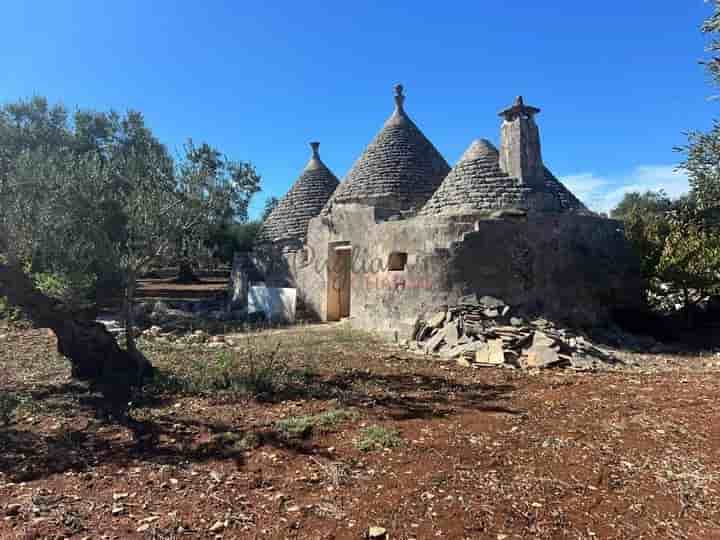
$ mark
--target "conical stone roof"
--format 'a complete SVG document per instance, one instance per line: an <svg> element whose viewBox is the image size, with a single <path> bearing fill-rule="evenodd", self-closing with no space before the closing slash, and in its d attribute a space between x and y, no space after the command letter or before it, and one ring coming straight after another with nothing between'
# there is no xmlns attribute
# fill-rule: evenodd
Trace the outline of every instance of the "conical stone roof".
<svg viewBox="0 0 720 540"><path fill-rule="evenodd" d="M318 152L319 143L311 142L312 155L301 175L263 223L258 236L259 242L274 242L292 240L297 240L304 242L309 221L318 215L339 184L338 179L321 160Z"/></svg>
<svg viewBox="0 0 720 540"><path fill-rule="evenodd" d="M473 213L513 208L537 211L557 212L586 211L584 206L546 167L544 182L536 185L528 185L502 171L499 165L499 154L497 149L489 140L479 139L471 144L438 188L418 214L426 216Z"/></svg>
<svg viewBox="0 0 720 540"><path fill-rule="evenodd" d="M357 203L389 209L402 210L419 209L430 197L440 184L451 168L446 161L405 112L403 105L405 97L402 93L402 86L398 84L395 88L396 108L383 127L352 167L334 195L330 204Z"/></svg>

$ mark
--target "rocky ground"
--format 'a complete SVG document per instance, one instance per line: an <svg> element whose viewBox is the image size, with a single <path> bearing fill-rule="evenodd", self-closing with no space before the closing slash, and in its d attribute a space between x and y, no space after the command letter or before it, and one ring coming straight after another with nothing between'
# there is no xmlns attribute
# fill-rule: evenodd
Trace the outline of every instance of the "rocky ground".
<svg viewBox="0 0 720 540"><path fill-rule="evenodd" d="M54 352L54 340L46 331L0 326L0 360L4 368L0 384L0 442L0 538L153 538L256 538L359 539L369 536L397 539L634 538L720 538L720 423L718 419L720 357L713 353L646 354L612 351L623 363L610 370L583 372L553 367L543 370L464 366L451 359L427 356L383 344L338 324L283 329L251 334L167 338L145 334L139 344L160 369L159 381L133 404L134 431L99 417L98 398L68 378L67 363Z"/></svg>

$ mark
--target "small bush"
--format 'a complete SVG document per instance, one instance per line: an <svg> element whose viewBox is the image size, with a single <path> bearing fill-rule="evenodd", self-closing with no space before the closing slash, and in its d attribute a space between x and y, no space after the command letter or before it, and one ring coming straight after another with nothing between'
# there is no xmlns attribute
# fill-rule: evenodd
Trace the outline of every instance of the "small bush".
<svg viewBox="0 0 720 540"><path fill-rule="evenodd" d="M153 378L145 388L149 395L158 394L179 394L192 392L192 386L189 380L164 369L156 369Z"/></svg>
<svg viewBox="0 0 720 540"><path fill-rule="evenodd" d="M0 320L6 320L12 322L18 321L22 319L22 313L19 309L15 307L10 305L5 297L0 296Z"/></svg>
<svg viewBox="0 0 720 540"><path fill-rule="evenodd" d="M235 432L224 432L214 435L209 441L201 443L196 449L198 453L206 455L231 457L235 455L239 452L249 451L259 447L262 443L260 437L254 432L239 433Z"/></svg>
<svg viewBox="0 0 720 540"><path fill-rule="evenodd" d="M358 449L365 452L379 449L392 448L398 447L402 445L403 441L398 431L375 425L362 429L361 436L355 443Z"/></svg>
<svg viewBox="0 0 720 540"><path fill-rule="evenodd" d="M44 272L33 274L33 278L38 289L45 294L60 301L73 308L81 308L92 304L91 298L94 294L97 281L97 276L90 274L77 274L67 275L58 273Z"/></svg>
<svg viewBox="0 0 720 540"><path fill-rule="evenodd" d="M279 354L277 346L271 349L264 349L248 346L247 351L240 352L223 351L211 356L201 356L190 361L188 365L174 364L171 371L159 370L152 385L154 389L171 393L207 394L214 393L236 393L250 396L260 399L272 399L286 392L295 392L302 391L315 374L309 368L293 369L288 366L285 359Z"/></svg>
<svg viewBox="0 0 720 540"><path fill-rule="evenodd" d="M14 395L3 391L0 395L0 425L8 425L13 421L15 410L20 403L20 400Z"/></svg>
<svg viewBox="0 0 720 540"><path fill-rule="evenodd" d="M357 417L355 412L343 410L331 410L317 415L307 416L296 416L281 420L276 423L276 429L288 438L303 438L309 436L312 431L329 432L338 424L346 420L353 419Z"/></svg>

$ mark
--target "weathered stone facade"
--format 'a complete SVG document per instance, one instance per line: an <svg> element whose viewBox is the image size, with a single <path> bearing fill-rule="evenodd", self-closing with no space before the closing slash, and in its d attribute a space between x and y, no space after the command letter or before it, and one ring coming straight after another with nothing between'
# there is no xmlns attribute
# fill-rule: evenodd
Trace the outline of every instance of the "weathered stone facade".
<svg viewBox="0 0 720 540"><path fill-rule="evenodd" d="M620 223L594 215L552 175L541 160L539 132L533 117L540 109L525 106L520 98L503 113L500 152L487 140L474 141L452 170L404 111L400 87L396 91L396 110L319 213L306 221L305 231L295 228L291 244L278 232L253 255L254 266L270 286L297 286L301 303L320 320L335 320L346 317L356 326L408 338L418 319L457 302L467 294L498 296L518 312L537 313L574 325L594 325L608 320L615 309L635 307L641 303L641 284L636 260L627 246Z"/></svg>
<svg viewBox="0 0 720 540"><path fill-rule="evenodd" d="M470 294L497 296L521 312L538 313L574 325L594 325L608 320L613 309L635 306L641 301L639 276L636 263L617 222L590 215L559 214L496 218L480 218L464 215L377 222L371 208L346 206L334 209L331 228L319 218L311 221L307 242L309 253L291 263L307 305L324 320L328 316L328 289L345 286L343 282L333 284L332 252L335 246L348 245L352 247L352 271L349 277L351 296L351 320L360 327L394 333L407 338L417 318L456 303L460 297ZM388 259L391 253L407 253L407 264L403 270L389 270Z"/></svg>

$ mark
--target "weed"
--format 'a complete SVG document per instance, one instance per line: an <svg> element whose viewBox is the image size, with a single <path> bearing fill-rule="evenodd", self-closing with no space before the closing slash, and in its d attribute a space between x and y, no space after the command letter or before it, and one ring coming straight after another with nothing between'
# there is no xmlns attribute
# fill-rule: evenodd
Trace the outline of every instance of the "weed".
<svg viewBox="0 0 720 540"><path fill-rule="evenodd" d="M168 394L180 394L189 392L191 390L189 381L185 378L165 369L156 369L152 381L144 388L149 395Z"/></svg>
<svg viewBox="0 0 720 540"><path fill-rule="evenodd" d="M203 395L222 393L249 396L263 400L271 400L291 390L300 391L306 387L316 374L309 366L298 369L291 368L285 358L279 354L279 343L272 348L259 346L249 341L247 348L241 352L233 351L223 351L210 354L198 354L185 360L180 352L173 352L164 364L168 367L158 369L155 378L147 390L178 394Z"/></svg>
<svg viewBox="0 0 720 540"><path fill-rule="evenodd" d="M315 431L324 432L330 432L335 426L343 421L356 418L357 414L351 411L341 410L331 410L317 415L299 416L290 417L276 422L276 429L285 436L289 438L303 438L309 436L311 432Z"/></svg>
<svg viewBox="0 0 720 540"><path fill-rule="evenodd" d="M6 298L0 295L0 320L6 320L9 322L17 322L22 320L22 313L20 309L10 305Z"/></svg>
<svg viewBox="0 0 720 540"><path fill-rule="evenodd" d="M361 436L355 443L358 449L365 452L380 449L400 447L403 443L402 438L397 430L390 429L376 425L364 428L361 432Z"/></svg>
<svg viewBox="0 0 720 540"><path fill-rule="evenodd" d="M9 425L13 419L15 410L20 403L20 401L14 394L3 392L0 395L0 425Z"/></svg>

